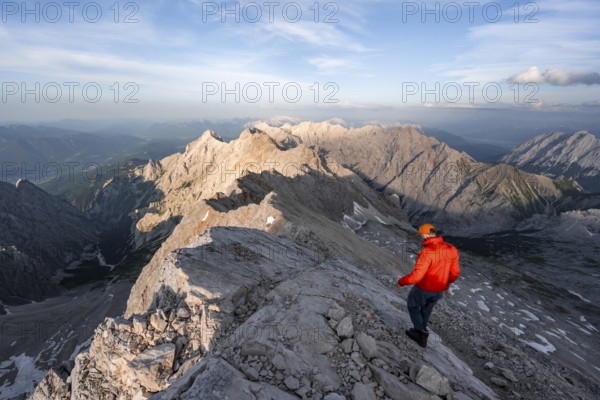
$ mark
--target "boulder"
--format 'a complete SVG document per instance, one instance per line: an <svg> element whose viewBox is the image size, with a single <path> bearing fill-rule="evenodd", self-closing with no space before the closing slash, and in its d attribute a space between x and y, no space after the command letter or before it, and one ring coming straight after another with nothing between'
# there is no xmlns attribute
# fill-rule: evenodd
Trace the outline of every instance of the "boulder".
<svg viewBox="0 0 600 400"><path fill-rule="evenodd" d="M357 341L364 356L368 361L376 357L377 357L378 353L377 344L374 338L364 333L361 333L356 336L356 341Z"/></svg>
<svg viewBox="0 0 600 400"><path fill-rule="evenodd" d="M328 312L328 316L329 318L339 322L340 321L345 317L346 313L344 309L339 304L335 303L329 308Z"/></svg>
<svg viewBox="0 0 600 400"><path fill-rule="evenodd" d="M289 376L285 378L284 383L287 388L293 391L299 389L300 385L300 383L298 379L292 376Z"/></svg>
<svg viewBox="0 0 600 400"><path fill-rule="evenodd" d="M373 374L373 377L382 388L387 396L394 400L439 400L440 398L427 392L418 386L411 383L406 385L401 382L398 377L377 367L371 365L370 368Z"/></svg>
<svg viewBox="0 0 600 400"><path fill-rule="evenodd" d="M377 400L376 394L371 386L364 384L359 382L354 385L351 395L353 400Z"/></svg>
<svg viewBox="0 0 600 400"><path fill-rule="evenodd" d="M348 316L344 318L339 322L339 323L336 330L337 335L342 338L349 338L353 337L354 333L354 330L351 318Z"/></svg>
<svg viewBox="0 0 600 400"><path fill-rule="evenodd" d="M133 376L148 392L158 392L168 386L166 379L173 373L173 363L175 356L175 352L176 348L174 344L170 343L167 343L148 349L141 353L130 362L129 366L132 370Z"/></svg>
<svg viewBox="0 0 600 400"><path fill-rule="evenodd" d="M443 376L435 369L424 364L418 371L415 378L415 383L432 393L442 396L446 396L451 391L450 386L449 380Z"/></svg>

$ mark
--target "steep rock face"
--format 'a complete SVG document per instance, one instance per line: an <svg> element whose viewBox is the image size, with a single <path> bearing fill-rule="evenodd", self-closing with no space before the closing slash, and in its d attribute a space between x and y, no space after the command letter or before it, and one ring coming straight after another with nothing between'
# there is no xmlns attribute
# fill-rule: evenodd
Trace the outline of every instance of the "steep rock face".
<svg viewBox="0 0 600 400"><path fill-rule="evenodd" d="M155 188L154 181L159 176L145 171L155 171L159 175L161 170L156 161L151 161L142 165L132 164L121 170L114 172L112 176L105 180L101 189L99 189L90 207L86 211L86 215L98 223L101 234L104 255L109 263L114 264L118 263L129 251L138 249L155 240L160 242L170 233L175 224L172 223L162 230L156 230L155 234L146 238L146 242L136 243L136 230L135 226L138 220L143 217L142 210L148 210L150 205L159 200L162 196L160 191Z"/></svg>
<svg viewBox="0 0 600 400"><path fill-rule="evenodd" d="M594 192L600 191L600 140L588 132L583 131L572 134L568 134L560 132L541 134L518 146L502 158L504 162L514 165L524 170L549 176L555 178L562 176L573 178L587 190Z"/></svg>
<svg viewBox="0 0 600 400"><path fill-rule="evenodd" d="M90 348L78 356L70 376L70 399L131 399L135 398L170 399L253 399L350 398L352 392L372 392L382 399L385 393L392 398L413 399L440 399L458 391L473 398L498 398L493 390L474 377L471 370L438 341L432 341L429 351L436 365L424 359L419 347L406 339L402 329L409 324L404 301L377 279L375 271L368 272L341 258L314 259L311 249L289 240L256 230L241 228L212 228L197 238L192 246L172 252L162 265L165 277L171 277L155 295L153 304L146 312L126 318L109 319L98 327ZM66 379L56 382L57 373L53 373L37 388L37 393L63 390ZM350 324L352 331L344 330L343 324Z"/></svg>
<svg viewBox="0 0 600 400"><path fill-rule="evenodd" d="M398 196L399 202L416 224L426 220L435 220L440 225L446 225L456 234L480 234L514 227L520 220L535 213L553 212L553 202L562 197L563 193L551 179L520 171L508 165L479 163L464 153L455 150L431 137L427 137L411 126L386 129L376 126L367 126L356 129L347 129L341 126L324 123L303 123L274 128L262 123L256 127L267 132L281 143L291 146L301 143L325 149L330 157L361 175L375 188L389 195Z"/></svg>
<svg viewBox="0 0 600 400"><path fill-rule="evenodd" d="M8 304L13 304L42 299L57 292L57 288L51 279L57 269L67 266L70 262L79 260L84 252L93 252L98 241L95 226L85 216L66 202L50 195L29 182L21 180L16 185L0 182L0 257L2 264L0 271L0 300Z"/></svg>

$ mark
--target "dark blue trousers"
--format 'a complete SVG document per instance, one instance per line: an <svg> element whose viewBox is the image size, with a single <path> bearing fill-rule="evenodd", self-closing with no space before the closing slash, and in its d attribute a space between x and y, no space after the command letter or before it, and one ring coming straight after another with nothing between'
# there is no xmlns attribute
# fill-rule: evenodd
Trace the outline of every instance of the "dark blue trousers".
<svg viewBox="0 0 600 400"><path fill-rule="evenodd" d="M435 304L443 297L443 292L429 292L421 289L414 285L411 289L408 297L407 304L411 320L414 326L414 329L425 331Z"/></svg>

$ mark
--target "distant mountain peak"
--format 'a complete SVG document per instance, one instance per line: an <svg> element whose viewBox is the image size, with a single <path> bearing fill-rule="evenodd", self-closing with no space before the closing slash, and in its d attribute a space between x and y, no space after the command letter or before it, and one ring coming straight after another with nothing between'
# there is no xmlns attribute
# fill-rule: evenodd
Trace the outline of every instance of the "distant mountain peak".
<svg viewBox="0 0 600 400"><path fill-rule="evenodd" d="M574 133L554 132L540 134L518 146L512 151L503 157L502 161L531 172L543 174L555 178L562 176L573 178L587 190L594 191L600 190L600 140L587 131L579 131Z"/></svg>

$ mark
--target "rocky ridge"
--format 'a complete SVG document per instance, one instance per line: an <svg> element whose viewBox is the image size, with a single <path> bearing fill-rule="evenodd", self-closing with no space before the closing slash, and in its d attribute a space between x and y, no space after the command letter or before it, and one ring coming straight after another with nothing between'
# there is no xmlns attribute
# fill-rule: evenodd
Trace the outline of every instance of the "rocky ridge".
<svg viewBox="0 0 600 400"><path fill-rule="evenodd" d="M147 312L127 318L108 319L98 327L90 348L77 357L67 380L64 369L50 373L32 398L111 399L151 398L156 399L247 399L342 399L393 399L496 398L494 391L473 376L471 370L440 342L432 341L429 351L435 355L435 366L423 359L423 352L414 344L408 343L401 329L409 325L404 302L369 273L343 259L314 260L311 250L287 239L274 237L263 232L242 228L213 228L199 237L195 246L174 252L170 261L163 266L168 273L187 277L187 288L164 286L155 296L153 305ZM288 254L293 254L297 265L290 263Z"/></svg>
<svg viewBox="0 0 600 400"><path fill-rule="evenodd" d="M396 202L407 212L413 224L432 219L452 227L457 234L478 235L515 227L521 220L537 213L550 214L555 212L554 203L565 195L550 178L521 171L507 164L489 164L477 162L465 153L457 151L434 138L423 135L418 129L412 126L397 127L388 129L378 126L368 126L350 129L334 124L304 122L296 125L287 124L281 127L272 127L264 123L258 124L257 128L267 132L283 145L294 146L300 143L324 149L331 158L360 175L376 189L396 198Z"/></svg>
<svg viewBox="0 0 600 400"><path fill-rule="evenodd" d="M181 220L142 273L139 282L154 282L155 287L135 284L128 303L127 316L135 312L144 312L149 305L153 294L161 281L159 264L170 251L187 246L199 235L212 226L235 226L259 229L277 235L284 235L308 246L318 255L337 252L354 261L371 265L394 265L391 254L379 251L376 246L362 240L340 224L345 217L354 215L357 205L369 211L371 218L381 217L386 224L402 226L412 231L403 211L384 196L373 191L356 175L335 162L304 146L291 149L283 148L261 131L252 132L247 130L235 141L224 143L212 132L205 132L201 138L187 146L185 153L172 156L146 168L145 175L158 177L155 182L156 188L165 196L140 213L141 218L137 223L137 243L142 244L166 226L171 229L169 220Z"/></svg>

